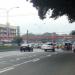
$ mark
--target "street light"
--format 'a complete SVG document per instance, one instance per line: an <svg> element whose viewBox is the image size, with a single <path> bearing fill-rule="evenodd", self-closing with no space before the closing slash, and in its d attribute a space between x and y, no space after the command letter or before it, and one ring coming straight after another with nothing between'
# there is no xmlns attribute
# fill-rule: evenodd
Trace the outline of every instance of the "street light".
<svg viewBox="0 0 75 75"><path fill-rule="evenodd" d="M28 30L27 31L27 45L29 40Z"/></svg>
<svg viewBox="0 0 75 75"><path fill-rule="evenodd" d="M7 10L6 8L0 8L0 10L5 10L6 12L6 19L7 31L7 36L9 39L9 12L15 8L20 8L18 7L13 7Z"/></svg>
<svg viewBox="0 0 75 75"><path fill-rule="evenodd" d="M17 7L13 7L7 10L6 8L0 8L0 10L5 10L6 12L6 23L8 26L9 22L8 20L9 18L9 12L15 8L19 8L18 5Z"/></svg>
<svg viewBox="0 0 75 75"><path fill-rule="evenodd" d="M9 12L15 8L20 8L18 7L13 7L11 8L6 11L7 17L7 24L6 22L7 26L7 36L9 40L9 33L10 35L9 31L10 33L9 26Z"/></svg>
<svg viewBox="0 0 75 75"><path fill-rule="evenodd" d="M20 8L18 7L13 7L11 8L7 10L6 9L7 19L7 24L9 27L9 12L15 8Z"/></svg>

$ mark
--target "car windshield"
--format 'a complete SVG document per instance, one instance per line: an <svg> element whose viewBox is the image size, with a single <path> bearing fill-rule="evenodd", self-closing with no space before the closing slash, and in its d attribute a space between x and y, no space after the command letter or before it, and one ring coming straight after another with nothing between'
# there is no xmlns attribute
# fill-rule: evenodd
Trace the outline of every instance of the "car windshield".
<svg viewBox="0 0 75 75"><path fill-rule="evenodd" d="M65 45L71 45L71 43L65 43Z"/></svg>
<svg viewBox="0 0 75 75"><path fill-rule="evenodd" d="M50 45L54 45L52 44L47 44Z"/></svg>

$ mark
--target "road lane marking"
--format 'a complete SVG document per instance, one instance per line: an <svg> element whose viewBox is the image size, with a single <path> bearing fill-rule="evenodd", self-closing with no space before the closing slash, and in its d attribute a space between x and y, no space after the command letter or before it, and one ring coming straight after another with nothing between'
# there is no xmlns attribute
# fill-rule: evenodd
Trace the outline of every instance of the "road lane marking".
<svg viewBox="0 0 75 75"><path fill-rule="evenodd" d="M47 55L49 57L52 55Z"/></svg>
<svg viewBox="0 0 75 75"><path fill-rule="evenodd" d="M17 67L26 63L39 61L41 59L38 58L36 58L28 61L26 61L22 63L11 66L1 69L0 70L0 74L7 71L14 69Z"/></svg>
<svg viewBox="0 0 75 75"><path fill-rule="evenodd" d="M37 58L27 61L24 62L19 64L14 65L11 67L17 67L26 63L33 62L39 61L41 59L38 58Z"/></svg>
<svg viewBox="0 0 75 75"><path fill-rule="evenodd" d="M4 72L10 71L10 70L14 69L19 66L32 61L33 60L31 60L18 64L11 66L1 69L0 70L0 74Z"/></svg>
<svg viewBox="0 0 75 75"><path fill-rule="evenodd" d="M14 69L14 67L7 67L5 68L0 70L0 74L7 71Z"/></svg>
<svg viewBox="0 0 75 75"><path fill-rule="evenodd" d="M11 66L12 67L17 67L26 63L28 63L32 61L33 60L28 60L30 61L26 61L22 63Z"/></svg>
<svg viewBox="0 0 75 75"><path fill-rule="evenodd" d="M41 60L38 58L36 58L31 61L34 62Z"/></svg>

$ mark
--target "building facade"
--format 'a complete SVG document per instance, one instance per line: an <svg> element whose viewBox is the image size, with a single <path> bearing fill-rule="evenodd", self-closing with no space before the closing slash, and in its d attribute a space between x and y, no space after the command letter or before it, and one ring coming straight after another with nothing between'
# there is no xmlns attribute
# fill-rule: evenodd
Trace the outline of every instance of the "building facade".
<svg viewBox="0 0 75 75"><path fill-rule="evenodd" d="M28 40L33 42L38 41L48 42L46 41L50 42L49 41L53 42L57 42L70 41L75 41L75 35L57 35L45 36L39 35L41 36L30 36L29 35ZM22 40L27 40L27 36L25 35L21 37L24 39Z"/></svg>
<svg viewBox="0 0 75 75"><path fill-rule="evenodd" d="M14 40L12 39L17 36L17 32L19 28L17 27L19 26L13 26L9 25L9 26L2 24L0 24L0 41L5 41L3 42L8 41Z"/></svg>

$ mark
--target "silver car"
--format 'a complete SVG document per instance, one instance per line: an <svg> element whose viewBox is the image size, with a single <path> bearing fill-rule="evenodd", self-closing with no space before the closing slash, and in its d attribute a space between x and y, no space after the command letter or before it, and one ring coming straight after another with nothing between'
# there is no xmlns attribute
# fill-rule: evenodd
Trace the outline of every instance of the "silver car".
<svg viewBox="0 0 75 75"><path fill-rule="evenodd" d="M41 49L43 49L46 53L47 51L48 50L52 50L54 52L55 51L55 47L53 43L45 43L47 44L43 44L41 47Z"/></svg>

